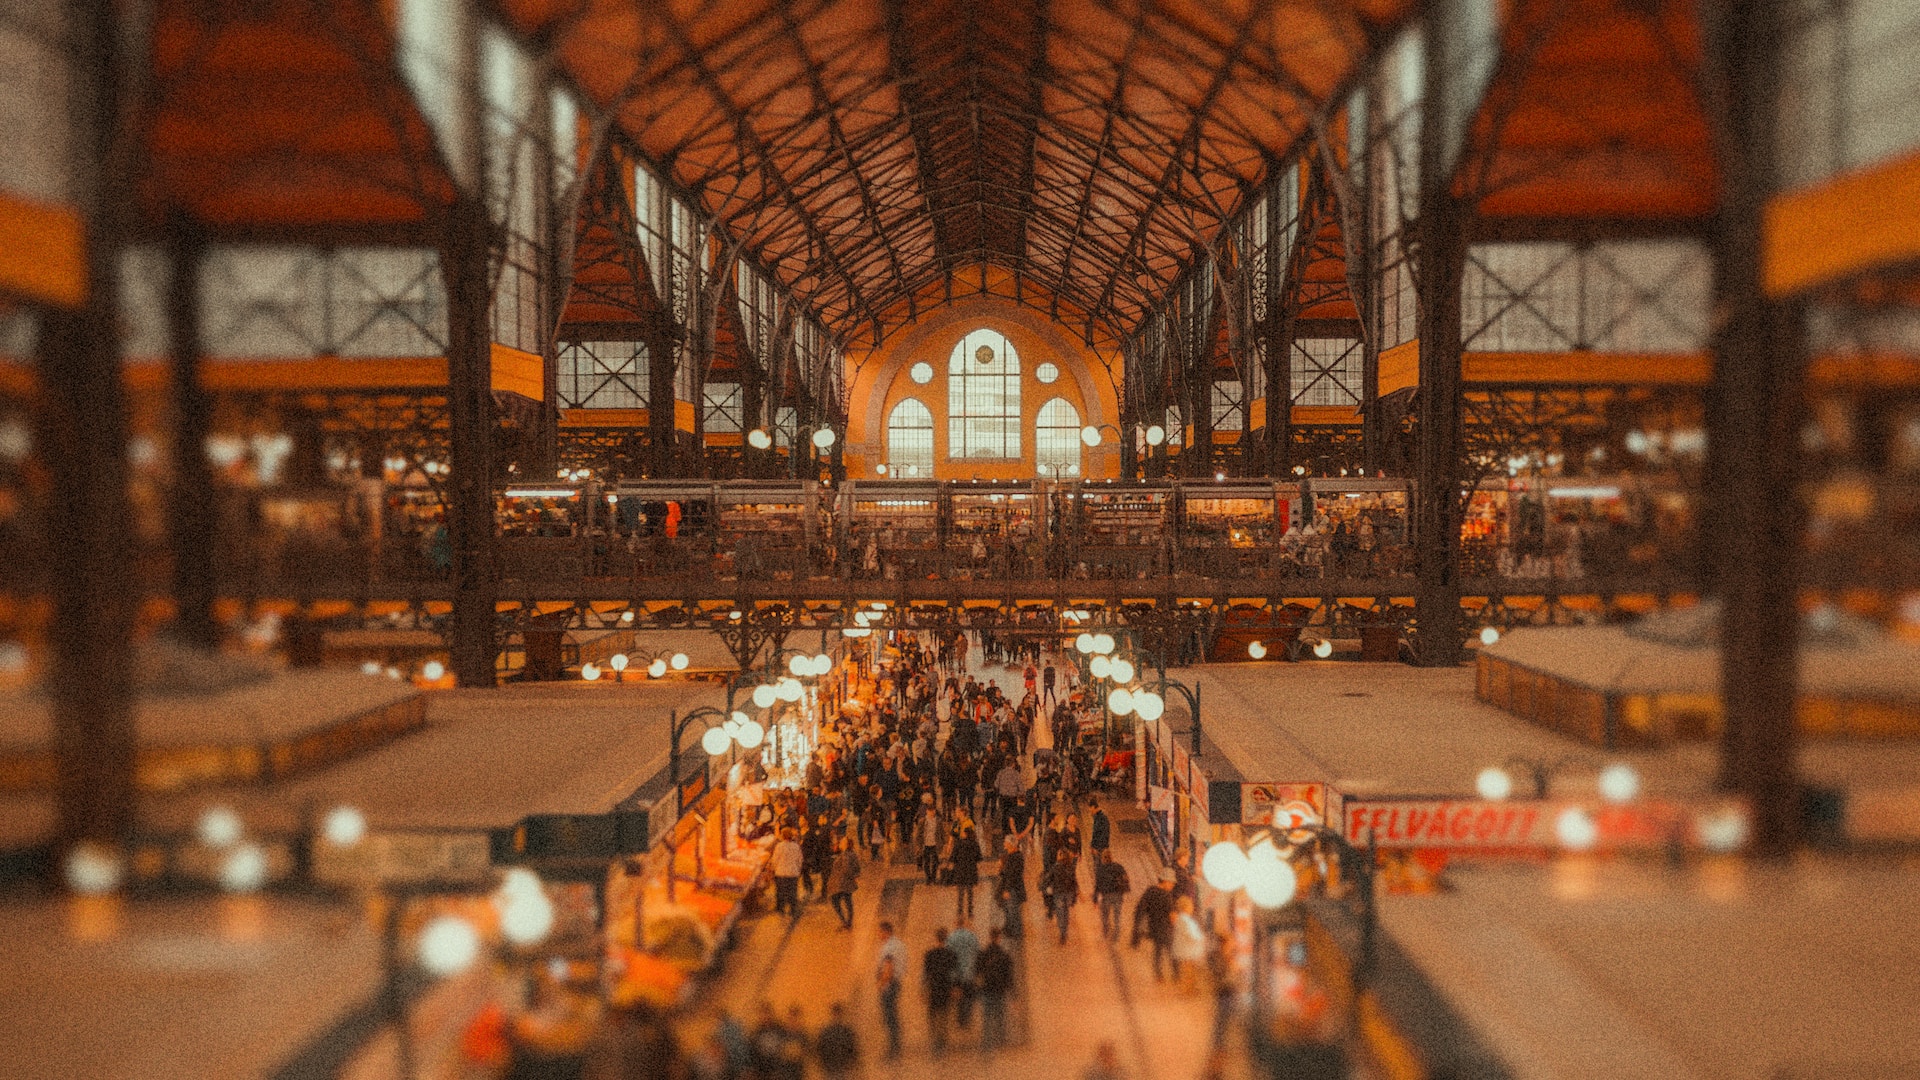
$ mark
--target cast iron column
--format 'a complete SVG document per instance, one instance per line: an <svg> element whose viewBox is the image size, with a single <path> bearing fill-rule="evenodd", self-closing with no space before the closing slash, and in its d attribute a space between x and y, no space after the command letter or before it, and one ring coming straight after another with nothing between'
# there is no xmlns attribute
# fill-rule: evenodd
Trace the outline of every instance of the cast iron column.
<svg viewBox="0 0 1920 1080"><path fill-rule="evenodd" d="M1293 397L1291 355L1295 338L1294 312L1291 298L1295 265L1295 243L1289 240L1281 224L1284 215L1297 213L1297 206L1282 206L1281 197L1288 189L1276 181L1268 186L1267 284L1265 334L1266 401L1265 434L1267 475L1277 477L1289 476L1292 465L1291 413ZM1295 236L1303 229L1296 222Z"/></svg>
<svg viewBox="0 0 1920 1080"><path fill-rule="evenodd" d="M1445 137L1448 125L1438 122L1432 103L1446 101L1449 59L1430 44L1426 65L1420 153L1420 200L1415 252L1419 310L1419 439L1416 455L1415 530L1416 566L1416 658L1420 666L1441 667L1456 665L1462 657L1459 562L1461 515L1461 289L1466 249L1466 222L1472 208L1454 197Z"/></svg>
<svg viewBox="0 0 1920 1080"><path fill-rule="evenodd" d="M132 836L136 815L133 651L130 639L141 589L128 531L132 513L128 492L127 413L119 344L118 275L132 143L120 137L125 57L142 55L109 0L70 0L65 6L75 62L70 95L74 119L74 198L86 221L87 298L78 307L41 309L35 350L40 384L36 411L38 451L48 473L48 566L52 605L47 631L50 653L45 684L51 710L59 841L64 845L87 839L117 845Z"/></svg>
<svg viewBox="0 0 1920 1080"><path fill-rule="evenodd" d="M448 316L450 480L448 484L447 527L453 560L453 637L450 656L457 683L464 688L495 686L495 611L497 595L493 490L495 420L491 386L490 276L488 263L490 223L482 200L462 193L447 210L446 233L442 242L442 270L446 283Z"/></svg>
<svg viewBox="0 0 1920 1080"><path fill-rule="evenodd" d="M1779 4L1767 0L1721 0L1703 6L1709 54L1724 111L1721 119L1723 204L1716 228L1717 309L1709 448L1714 464L1705 497L1714 529L1708 572L1724 604L1721 623L1724 723L1720 785L1747 798L1754 814L1754 849L1763 856L1786 856L1796 838L1798 790L1794 765L1799 621L1796 610L1801 575L1798 429L1804 415L1803 384L1805 337L1799 306L1767 297L1761 277L1764 210L1774 189L1779 42L1784 34Z"/></svg>
<svg viewBox="0 0 1920 1080"><path fill-rule="evenodd" d="M218 631L213 612L217 589L215 484L204 446L209 430L210 401L200 381L200 362L204 351L200 312L204 250L204 239L193 223L177 216L167 224L166 245L168 269L167 313L173 426L171 463L173 475L168 501L172 565L172 592L176 609L175 634L183 643L208 650L218 646Z"/></svg>

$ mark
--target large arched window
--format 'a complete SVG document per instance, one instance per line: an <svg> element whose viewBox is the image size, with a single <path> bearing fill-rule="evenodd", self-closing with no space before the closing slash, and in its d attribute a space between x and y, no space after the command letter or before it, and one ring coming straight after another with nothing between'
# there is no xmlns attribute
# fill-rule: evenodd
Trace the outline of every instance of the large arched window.
<svg viewBox="0 0 1920 1080"><path fill-rule="evenodd" d="M1064 398L1054 398L1045 403L1038 412L1036 423L1036 472L1041 479L1077 477L1081 474L1081 425L1079 413L1073 404Z"/></svg>
<svg viewBox="0 0 1920 1080"><path fill-rule="evenodd" d="M888 475L899 478L927 478L933 476L934 449L934 424L932 415L926 404L915 398L907 398L900 401L889 414L887 437Z"/></svg>
<svg viewBox="0 0 1920 1080"><path fill-rule="evenodd" d="M949 436L948 459L1020 459L1021 400L1020 365L1017 353L1000 332L981 328L968 334L955 347L949 361Z"/></svg>

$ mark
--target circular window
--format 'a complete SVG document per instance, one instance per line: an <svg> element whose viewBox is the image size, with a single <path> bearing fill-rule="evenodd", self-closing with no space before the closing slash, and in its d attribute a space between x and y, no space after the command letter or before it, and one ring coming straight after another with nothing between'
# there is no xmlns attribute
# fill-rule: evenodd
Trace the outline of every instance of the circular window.
<svg viewBox="0 0 1920 1080"><path fill-rule="evenodd" d="M934 375L934 368L927 362L917 362L910 368L910 377L914 383L924 385L930 383Z"/></svg>
<svg viewBox="0 0 1920 1080"><path fill-rule="evenodd" d="M1060 373L1058 367L1050 362L1044 362L1035 367L1035 376L1041 384L1051 384L1057 380Z"/></svg>

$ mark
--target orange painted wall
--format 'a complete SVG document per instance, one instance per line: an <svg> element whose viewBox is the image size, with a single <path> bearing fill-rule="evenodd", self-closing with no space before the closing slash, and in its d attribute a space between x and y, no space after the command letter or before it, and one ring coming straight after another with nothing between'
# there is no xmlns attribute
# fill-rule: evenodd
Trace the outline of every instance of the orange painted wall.
<svg viewBox="0 0 1920 1080"><path fill-rule="evenodd" d="M849 478L874 478L874 466L885 460L886 419L900 399L916 396L929 408L935 423L935 476L941 479L1021 479L1035 477L1034 420L1041 405L1057 396L1067 398L1079 412L1083 424L1118 424L1119 406L1113 382L1121 367L1118 355L1104 359L1042 313L1009 301L979 295L944 305L899 330L871 352L848 354L847 363L852 383L845 460ZM1020 359L1022 383L1021 460L947 462L946 458L948 410L947 369L952 349L968 332L984 327L1004 333ZM1082 451L1082 474L1092 478L1118 477L1119 445L1112 432L1105 432L1102 446ZM936 377L925 387L911 382L908 372L913 364L923 360L933 366ZM1032 374L1043 361L1058 365L1062 375L1051 385L1040 384Z"/></svg>

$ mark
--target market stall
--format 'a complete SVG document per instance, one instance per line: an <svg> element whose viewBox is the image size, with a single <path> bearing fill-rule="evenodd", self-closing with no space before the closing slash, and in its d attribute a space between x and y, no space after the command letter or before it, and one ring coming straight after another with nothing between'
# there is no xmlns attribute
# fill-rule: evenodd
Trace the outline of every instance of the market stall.
<svg viewBox="0 0 1920 1080"><path fill-rule="evenodd" d="M1167 567L1175 490L1171 484L1094 482L1083 482L1071 496L1077 503L1077 512L1070 516L1076 525L1061 541L1070 576L1101 578L1139 578L1164 572Z"/></svg>

